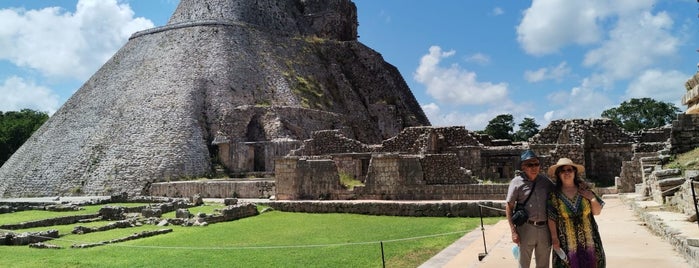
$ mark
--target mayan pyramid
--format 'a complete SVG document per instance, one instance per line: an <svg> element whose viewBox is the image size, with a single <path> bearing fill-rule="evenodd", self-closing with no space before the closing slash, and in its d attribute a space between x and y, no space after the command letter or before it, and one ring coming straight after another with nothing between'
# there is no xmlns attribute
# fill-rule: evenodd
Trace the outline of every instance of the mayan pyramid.
<svg viewBox="0 0 699 268"><path fill-rule="evenodd" d="M197 178L211 175L218 162L217 143L267 142L308 139L317 130L340 129L345 136L369 144L379 143L407 127L430 124L398 70L384 61L380 54L357 41L357 7L348 0L182 0L167 25L134 33L128 42L85 83L0 169L0 197L73 195L146 194L151 183L163 180Z"/></svg>

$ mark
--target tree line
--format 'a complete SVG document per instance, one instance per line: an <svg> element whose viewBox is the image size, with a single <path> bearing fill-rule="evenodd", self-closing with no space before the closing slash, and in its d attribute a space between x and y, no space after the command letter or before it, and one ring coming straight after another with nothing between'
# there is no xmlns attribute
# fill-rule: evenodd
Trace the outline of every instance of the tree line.
<svg viewBox="0 0 699 268"><path fill-rule="evenodd" d="M681 110L671 103L658 101L648 98L635 98L622 103L617 107L603 111L600 117L609 118L627 132L636 132L646 129L661 127L672 122ZM47 113L35 111L30 109L24 109L20 111L0 112L0 167L49 117ZM501 114L490 120L485 129L476 132L488 135L495 139L507 139L515 141L526 141L538 133L540 127L533 118L528 117L518 124L519 129L514 132L514 117L510 114Z"/></svg>
<svg viewBox="0 0 699 268"><path fill-rule="evenodd" d="M671 123L681 111L678 107L671 103L654 100L650 98L633 98L628 101L622 102L618 107L607 109L601 113L601 117L609 119L626 131L634 133L646 129L661 127ZM519 125L519 130L513 131L515 124L512 114L501 114L490 120L485 129L477 132L488 135L495 139L507 139L515 141L526 141L535 135L539 132L539 126L533 118L524 118Z"/></svg>
<svg viewBox="0 0 699 268"><path fill-rule="evenodd" d="M30 109L24 109L20 111L12 111L4 112L0 111L0 166L18 149L49 117L47 113L35 111Z"/></svg>

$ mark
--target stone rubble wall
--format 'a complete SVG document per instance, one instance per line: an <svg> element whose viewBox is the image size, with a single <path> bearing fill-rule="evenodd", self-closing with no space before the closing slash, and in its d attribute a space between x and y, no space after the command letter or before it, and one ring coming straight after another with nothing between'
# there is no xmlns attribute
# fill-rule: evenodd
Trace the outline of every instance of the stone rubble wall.
<svg viewBox="0 0 699 268"><path fill-rule="evenodd" d="M44 227L58 225L67 225L76 223L82 220L89 219L97 218L101 215L97 213L95 214L90 214L69 216L52 218L33 221L24 222L15 224L8 224L0 225L0 230L13 230L33 228L40 227Z"/></svg>
<svg viewBox="0 0 699 268"><path fill-rule="evenodd" d="M605 143L633 143L634 139L630 134L626 133L609 119L602 118L600 119L578 119L556 120L552 121L547 127L541 130L538 134L531 138L530 142L533 144L585 144L585 141L593 137Z"/></svg>
<svg viewBox="0 0 699 268"><path fill-rule="evenodd" d="M474 134L467 130L462 126L454 126L452 127L412 127L406 128L396 136L383 141L378 151L383 152L393 152L416 153L421 152L430 153L434 153L440 149L444 149L455 146L482 146ZM434 143L432 149L426 148Z"/></svg>
<svg viewBox="0 0 699 268"><path fill-rule="evenodd" d="M373 156L364 182L365 186L358 186L351 191L345 188L340 184L337 167L332 159L318 160L310 160L299 157L286 157L277 161L277 170L276 179L277 192L276 196L278 200L357 199L398 200L469 200L488 199L497 200L504 199L509 185L503 184L484 185L470 184L470 180L459 184L439 184L429 185L425 179L425 172L422 168L420 157L407 155L387 154Z"/></svg>
<svg viewBox="0 0 699 268"><path fill-rule="evenodd" d="M695 204L693 201L692 189L690 188L693 185L695 193L699 199L699 180L694 180L691 178L684 177L679 189L671 196L666 197L666 204L676 208L681 212L687 215L691 216L687 218L692 221L696 221L697 217L695 208Z"/></svg>
<svg viewBox="0 0 699 268"><path fill-rule="evenodd" d="M459 158L454 154L427 154L419 160L422 167L423 167L425 184L429 185L442 184L474 184L479 183L473 178L472 178L460 164Z"/></svg>
<svg viewBox="0 0 699 268"><path fill-rule="evenodd" d="M672 124L671 151L672 154L680 154L699 147L699 114L679 114L676 121L675 119Z"/></svg>
<svg viewBox="0 0 699 268"><path fill-rule="evenodd" d="M634 154L632 144L627 143L623 144L606 144L597 148L586 150L586 176L591 180L608 185L613 185L616 177L621 173L622 163L632 158Z"/></svg>
<svg viewBox="0 0 699 268"><path fill-rule="evenodd" d="M648 157L656 156L658 154L654 152L636 152L630 161L623 161L622 166L617 185L619 192L624 193L632 193L636 191L636 185L643 183L643 170L641 162L641 158Z"/></svg>
<svg viewBox="0 0 699 268"><path fill-rule="evenodd" d="M312 139L304 142L304 143L298 151L292 151L290 155L322 155L351 152L356 153L369 152L370 150L368 146L356 140L347 138L338 130L327 130L323 131L317 131L312 133Z"/></svg>
<svg viewBox="0 0 699 268"><path fill-rule="evenodd" d="M186 197L198 194L204 198L223 198L235 196L239 198L268 198L276 193L274 180L239 181L233 180L205 180L203 181L187 181L169 182L153 183L150 189L150 193L155 196L176 197Z"/></svg>
<svg viewBox="0 0 699 268"><path fill-rule="evenodd" d="M36 232L12 233L0 233L0 245L18 246L22 246L29 245L34 243L38 243L54 239L59 237L59 233L58 230L50 230L46 231Z"/></svg>
<svg viewBox="0 0 699 268"><path fill-rule="evenodd" d="M278 201L267 203L268 205L276 210L290 212L321 213L347 213L371 215L404 216L451 217L479 217L480 213L485 217L501 217L505 215L504 210L505 205L504 201L491 201L483 200L481 201L438 201L432 202L428 201L408 202L353 201ZM488 207L481 210L480 205Z"/></svg>
<svg viewBox="0 0 699 268"><path fill-rule="evenodd" d="M649 188L649 194L656 203L661 204L666 204L667 202L666 198L675 194L679 190L679 186L686 180L682 176L682 171L678 169L661 169L659 165L650 173L645 182Z"/></svg>

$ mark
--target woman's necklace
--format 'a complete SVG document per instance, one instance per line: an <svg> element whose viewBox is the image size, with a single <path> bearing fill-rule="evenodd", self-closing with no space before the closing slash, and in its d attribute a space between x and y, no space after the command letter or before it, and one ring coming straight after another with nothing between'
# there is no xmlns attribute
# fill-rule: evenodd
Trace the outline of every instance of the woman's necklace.
<svg viewBox="0 0 699 268"><path fill-rule="evenodd" d="M570 200L574 200L575 196L576 197L578 190L576 186L573 186L569 187L564 187L562 190L565 196Z"/></svg>

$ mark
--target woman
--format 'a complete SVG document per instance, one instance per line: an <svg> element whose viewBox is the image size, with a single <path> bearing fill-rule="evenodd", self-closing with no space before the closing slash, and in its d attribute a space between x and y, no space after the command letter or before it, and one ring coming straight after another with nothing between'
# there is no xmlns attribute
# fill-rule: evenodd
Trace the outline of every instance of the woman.
<svg viewBox="0 0 699 268"><path fill-rule="evenodd" d="M605 267L606 260L597 224L593 216L600 214L604 203L598 195L591 191L585 182L579 177L584 170L584 166L575 163L567 158L560 158L556 164L548 168L548 174L550 178L555 178L556 183L553 191L549 196L547 205L548 225L551 236L553 250L552 259L553 267L595 268Z"/></svg>

